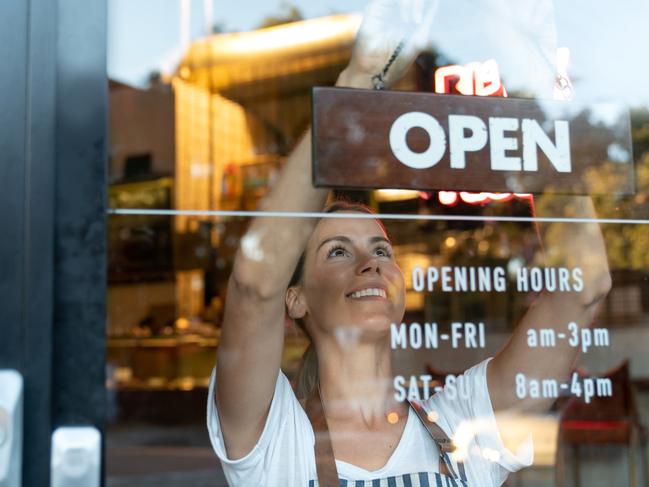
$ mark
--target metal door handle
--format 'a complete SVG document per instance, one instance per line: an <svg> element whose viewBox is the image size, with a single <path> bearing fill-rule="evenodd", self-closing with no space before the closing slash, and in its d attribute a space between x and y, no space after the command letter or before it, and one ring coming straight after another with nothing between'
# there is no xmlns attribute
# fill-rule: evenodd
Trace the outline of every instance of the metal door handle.
<svg viewBox="0 0 649 487"><path fill-rule="evenodd" d="M100 483L101 453L101 434L95 427L91 426L77 427L61 427L56 429L52 436L51 476L52 482L52 487L99 487Z"/></svg>

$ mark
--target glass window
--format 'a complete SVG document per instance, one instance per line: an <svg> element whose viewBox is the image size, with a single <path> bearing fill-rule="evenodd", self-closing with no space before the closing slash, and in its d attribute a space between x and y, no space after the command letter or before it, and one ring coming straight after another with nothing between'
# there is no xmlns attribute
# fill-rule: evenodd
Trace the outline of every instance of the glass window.
<svg viewBox="0 0 649 487"><path fill-rule="evenodd" d="M643 39L649 6L644 0L613 6L610 2L381 0L278 3L110 0L110 156L107 386L110 406L106 472L108 485L319 485L336 476L345 485L439 485L449 477L463 485L637 485L646 482L649 378L644 327L649 317L649 170L649 97Z"/></svg>

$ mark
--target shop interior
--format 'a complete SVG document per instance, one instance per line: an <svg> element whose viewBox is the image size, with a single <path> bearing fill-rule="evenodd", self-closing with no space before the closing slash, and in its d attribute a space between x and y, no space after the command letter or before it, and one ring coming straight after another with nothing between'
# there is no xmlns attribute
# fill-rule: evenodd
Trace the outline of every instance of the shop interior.
<svg viewBox="0 0 649 487"><path fill-rule="evenodd" d="M311 123L311 87L333 85L350 58L359 15L333 15L240 33L211 35L191 43L174 74L153 76L147 88L136 88L117 81L110 81L109 208L142 210L108 216L108 253L107 392L108 396L107 465L108 485L127 485L127 479L183 474L183 479L197 482L200 471L221 479L204 427L208 382L217 354L226 288L236 249L250 219L237 211L254 210L279 173L292 148ZM367 191L337 190L337 196L364 203L380 214L421 215L420 219L389 219L384 222L408 286L406 323L466 321L486 324L487 348L458 351L443 345L437 350L395 351L401 374L428 374L441 383L447 374L457 373L499 350L535 294L514 292L418 293L412 287L412 269L449 266L502 267L509 282L514 282L517 268L537 265L543 248L532 222L461 221L444 216L531 217L531 201L528 195L398 190L383 189ZM580 358L576 371L612 378L614 395L586 403L559 396L550 416L521 418L535 434L535 465L512 476L507 486L554 486L557 474L569 479L566 485L598 485L591 479L609 475L607 485L619 485L614 478L625 476L647 482L647 426L649 422L649 360L642 344L649 339L649 225L606 224L602 226L614 285L593 327L606 330L609 346L594 347ZM636 194L622 198L604 195L594 198L601 218L647 218L649 209L649 112L637 110L630 116L636 167ZM437 86L435 72L455 63L444 54L431 52L420 58L396 90L462 93L467 79L486 59ZM308 339L287 319L283 369L290 379L295 378ZM505 80L489 94L503 95ZM226 217L209 211L232 211ZM124 462L135 455L143 461ZM509 97L525 95L510 90Z"/></svg>

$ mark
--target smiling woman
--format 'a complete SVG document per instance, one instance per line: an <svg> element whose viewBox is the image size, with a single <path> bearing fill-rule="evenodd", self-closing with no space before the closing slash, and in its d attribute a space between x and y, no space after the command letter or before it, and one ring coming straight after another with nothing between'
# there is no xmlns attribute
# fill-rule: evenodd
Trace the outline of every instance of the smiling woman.
<svg viewBox="0 0 649 487"><path fill-rule="evenodd" d="M557 377L568 372L577 352L566 344L557 345L550 361L546 350L528 348L526 334L535 327L574 323L587 328L610 285L601 234L596 224L571 229L570 239L565 239L565 225L554 228L555 247L569 254L566 266L583 268L583 291L577 296L568 293L542 294L522 319L508 344L492 359L484 360L420 403L394 393L391 341L391 325L402 321L405 308L405 283L384 227L365 207L337 202L326 208L322 218L279 218L277 212L321 212L329 192L312 186L311 139L308 132L289 158L276 185L260 206L274 215L253 219L236 257L228 286L217 366L211 378L207 420L211 441L231 485L297 486L368 485L501 485L510 473L532 463L532 451L528 441L504 445L496 413L504 410L546 408L550 403L517 397L514 387L516 374ZM338 86L371 88L377 73L381 73L382 83L391 84L403 74L421 49L436 2L376 0L368 7L349 66L338 77ZM313 342L306 355L297 396L280 368L286 316L301 325ZM383 28L401 15L410 28L393 37ZM588 201L583 202L574 210L584 215L593 210ZM452 456L451 439L459 450ZM413 32L404 41L403 32Z"/></svg>
<svg viewBox="0 0 649 487"><path fill-rule="evenodd" d="M360 244L360 248L369 247L369 252L394 262L392 249L385 228L379 219L350 220L330 219L318 222L323 234L314 232L299 260L290 282L286 300L288 313L309 337L313 338L313 331L306 327L304 317L294 314L303 312L298 308L300 293L304 287L305 266L307 261L307 253L323 254L320 259L316 258L315 263L321 262L330 268L352 259L358 249L355 244ZM372 280L371 276L353 289L345 293L345 298L358 301L365 300L388 301L388 292L391 288L390 297L394 296L397 286L389 285L384 279ZM313 341L306 350L298 377L298 397L304 398L310 395L317 383L318 365ZM324 214L342 213L359 213L372 214L372 210L364 205L342 201L337 201L324 208ZM367 234L362 234L360 242L354 242L348 234L342 233L349 227L356 229L370 230ZM338 326L338 335L358 337L361 330L356 327L350 327L358 333L350 333L348 329ZM401 276L401 294L403 295L403 276ZM315 250L309 250L312 245L318 245ZM334 236L326 236L332 232ZM319 243L318 238L322 239Z"/></svg>

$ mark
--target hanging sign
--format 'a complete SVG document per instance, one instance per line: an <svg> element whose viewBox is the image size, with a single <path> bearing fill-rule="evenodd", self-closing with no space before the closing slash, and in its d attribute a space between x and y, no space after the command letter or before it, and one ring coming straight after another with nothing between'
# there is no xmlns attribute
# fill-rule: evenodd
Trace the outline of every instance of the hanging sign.
<svg viewBox="0 0 649 487"><path fill-rule="evenodd" d="M634 186L629 116L627 109L612 105L582 107L572 103L522 99L456 96L424 93L327 88L313 88L313 172L315 186L363 189L384 188L432 190L454 190L525 193L558 192L570 194L593 194L600 193L633 194Z"/></svg>

